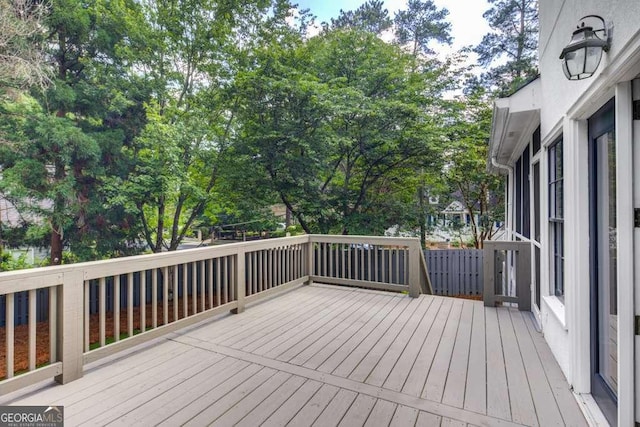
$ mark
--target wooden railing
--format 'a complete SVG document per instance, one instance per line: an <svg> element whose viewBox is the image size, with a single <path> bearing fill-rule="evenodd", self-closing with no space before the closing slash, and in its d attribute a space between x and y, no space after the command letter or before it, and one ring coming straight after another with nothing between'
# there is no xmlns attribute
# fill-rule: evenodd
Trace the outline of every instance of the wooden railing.
<svg viewBox="0 0 640 427"><path fill-rule="evenodd" d="M394 291L405 291L414 297L422 293L432 293L424 259L417 239L346 236L306 235L302 236L242 243L54 267L0 273L0 297L5 299L4 343L0 343L0 361L4 357L4 375L0 374L0 395L51 377L64 384L82 376L84 365L143 342L226 312L242 312L247 304L302 284L315 281L324 283ZM28 324L17 327L14 323L14 298L17 293L28 291ZM28 353L28 363L16 369L16 350L19 346L20 354ZM48 298L47 313L36 313L37 303L44 294ZM48 342L48 349L37 348L38 342ZM37 324L36 320L43 317L49 320Z"/></svg>
<svg viewBox="0 0 640 427"><path fill-rule="evenodd" d="M484 241L483 257L484 287L483 298L485 306L494 306L498 303L516 303L520 311L531 311L531 243L520 241Z"/></svg>

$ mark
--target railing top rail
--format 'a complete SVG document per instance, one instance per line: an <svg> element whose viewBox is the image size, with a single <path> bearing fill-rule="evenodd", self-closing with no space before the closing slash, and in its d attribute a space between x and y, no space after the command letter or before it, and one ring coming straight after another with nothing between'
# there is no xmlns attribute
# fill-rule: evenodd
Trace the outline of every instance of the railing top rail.
<svg viewBox="0 0 640 427"><path fill-rule="evenodd" d="M322 243L334 243L357 244L365 244L387 246L411 246L412 244L419 243L419 238L396 237L376 236L342 235L323 235L313 234L309 236L311 242Z"/></svg>
<svg viewBox="0 0 640 427"><path fill-rule="evenodd" d="M62 283L65 274L82 271L84 280L88 280L170 266L233 255L241 253L270 249L275 249L297 244L302 244L310 242L325 243L364 244L386 246L411 247L419 244L419 239L414 238L340 235L304 235L298 236L246 242L242 242L176 251L141 255L66 265L37 268L7 272L0 272L0 294L5 294L20 291L58 285Z"/></svg>
<svg viewBox="0 0 640 427"><path fill-rule="evenodd" d="M488 240L484 242L484 250L516 250L521 247L523 248L527 248L531 246L531 241L490 241Z"/></svg>
<svg viewBox="0 0 640 427"><path fill-rule="evenodd" d="M233 255L242 252L246 252L271 248L277 248L295 244L307 243L310 239L307 235L257 241L233 243L217 246L213 246L152 254L148 254L104 260L58 266L44 267L6 272L0 272L0 294L11 293L8 286L21 284L19 291L57 285L62 283L64 274L74 271L84 271L84 280L89 280L119 274L124 274L156 268L160 268L185 263Z"/></svg>

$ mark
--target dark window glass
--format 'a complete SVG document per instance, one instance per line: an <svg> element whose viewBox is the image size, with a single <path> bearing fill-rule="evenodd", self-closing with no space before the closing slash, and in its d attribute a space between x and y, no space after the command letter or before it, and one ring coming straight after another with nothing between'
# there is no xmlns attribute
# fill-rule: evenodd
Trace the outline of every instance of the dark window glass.
<svg viewBox="0 0 640 427"><path fill-rule="evenodd" d="M518 234L522 232L522 157L516 163L514 174L515 174L515 226L515 230Z"/></svg>
<svg viewBox="0 0 640 427"><path fill-rule="evenodd" d="M521 233L524 237L529 238L531 237L530 226L530 187L529 183L530 167L530 151L528 146L523 153L522 158L522 228Z"/></svg>
<svg viewBox="0 0 640 427"><path fill-rule="evenodd" d="M552 252L552 261L553 265L552 269L553 275L551 279L551 293L562 298L564 294L564 226L563 219L564 215L563 200L563 144L561 138L550 146L548 151L549 157L549 224Z"/></svg>
<svg viewBox="0 0 640 427"><path fill-rule="evenodd" d="M540 135L541 135L540 131L540 127L539 125L535 131L534 130L533 137L533 155L537 154L540 150L541 146L541 140Z"/></svg>

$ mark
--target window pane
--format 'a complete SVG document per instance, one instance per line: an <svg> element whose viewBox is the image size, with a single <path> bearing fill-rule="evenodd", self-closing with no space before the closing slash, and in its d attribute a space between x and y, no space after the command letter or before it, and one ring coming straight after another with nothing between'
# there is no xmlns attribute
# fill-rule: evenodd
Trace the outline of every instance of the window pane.
<svg viewBox="0 0 640 427"><path fill-rule="evenodd" d="M564 227L561 221L564 214L564 207L563 198L564 194L563 175L563 147L561 139L548 148L549 172L549 216L550 222L549 227L552 252L550 260L553 264L550 269L553 275L550 285L550 292L554 295L562 297L564 293Z"/></svg>
<svg viewBox="0 0 640 427"><path fill-rule="evenodd" d="M555 183L551 183L549 186L549 217L552 218L556 218L556 208L555 187Z"/></svg>
<svg viewBox="0 0 640 427"><path fill-rule="evenodd" d="M555 217L558 218L562 218L564 217L563 212L563 181L561 180L556 183L555 187L556 191L555 204Z"/></svg>
<svg viewBox="0 0 640 427"><path fill-rule="evenodd" d="M563 146L562 141L561 141L556 144L556 166L555 168L556 172L555 179L561 179L563 176Z"/></svg>

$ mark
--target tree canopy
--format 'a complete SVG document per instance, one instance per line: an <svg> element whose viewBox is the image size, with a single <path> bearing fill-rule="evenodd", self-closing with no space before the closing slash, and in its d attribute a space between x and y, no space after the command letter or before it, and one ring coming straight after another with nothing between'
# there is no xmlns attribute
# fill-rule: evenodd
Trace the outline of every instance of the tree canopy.
<svg viewBox="0 0 640 427"><path fill-rule="evenodd" d="M484 173L490 111L485 92L453 99L448 91L462 84L448 62L435 56L438 46L452 42L448 11L437 7L432 0L412 0L392 17L381 1L371 0L351 11L342 11L314 37L308 31L314 20L309 11L299 10L287 0L248 0L241 2L218 2L211 0L51 0L46 3L0 0L0 90L9 95L0 98L0 193L23 213L21 226L10 229L0 223L0 244L48 246L51 264L177 249L185 237L201 226L209 228L223 222L274 223L269 207L282 202L306 232L377 234L394 225L425 231L426 195L453 194L470 209L479 210L483 223L475 224L478 241L491 236L482 231L502 201L495 197L502 182ZM513 61L487 71L493 85L512 85L532 72L535 20L531 2L493 0L486 15L496 32L477 53L488 68L503 50L514 53ZM523 22L514 33L506 23ZM501 31L505 33L504 46L499 43Z"/></svg>
<svg viewBox="0 0 640 427"><path fill-rule="evenodd" d="M507 95L537 74L538 18L538 0L488 0L491 7L483 15L491 27L492 31L484 36L481 42L474 49L478 55L480 64L490 69L483 74L483 82L487 87L497 90L498 95Z"/></svg>

